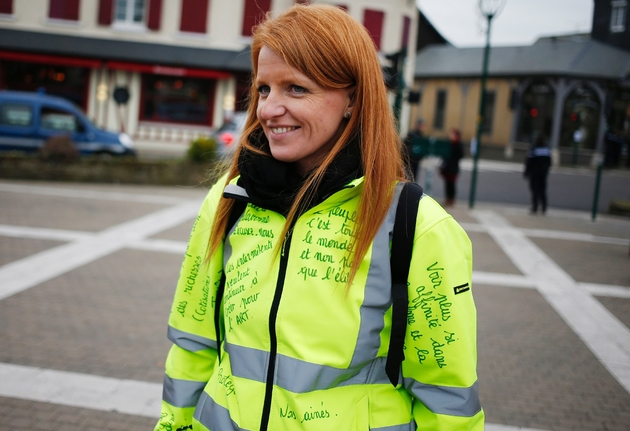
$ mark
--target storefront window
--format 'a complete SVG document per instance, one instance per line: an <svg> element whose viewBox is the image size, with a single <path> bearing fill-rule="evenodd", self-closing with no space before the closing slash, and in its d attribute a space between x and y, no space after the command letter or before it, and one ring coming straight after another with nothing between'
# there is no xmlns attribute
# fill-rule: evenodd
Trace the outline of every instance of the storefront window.
<svg viewBox="0 0 630 431"><path fill-rule="evenodd" d="M153 75L143 75L143 89L140 119L147 121L185 123L211 125L212 110L211 92L213 88L213 81L202 79Z"/></svg>
<svg viewBox="0 0 630 431"><path fill-rule="evenodd" d="M2 81L0 87L10 90L35 92L41 88L45 89L47 94L59 96L67 99L85 109L87 105L88 68L56 66L8 61L2 61L0 64Z"/></svg>

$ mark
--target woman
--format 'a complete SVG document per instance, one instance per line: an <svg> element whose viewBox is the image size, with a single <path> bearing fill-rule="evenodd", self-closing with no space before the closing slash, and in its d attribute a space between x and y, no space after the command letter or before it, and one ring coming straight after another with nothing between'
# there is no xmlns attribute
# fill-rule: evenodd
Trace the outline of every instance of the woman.
<svg viewBox="0 0 630 431"><path fill-rule="evenodd" d="M364 28L340 9L325 5L296 6L256 28L252 42L253 83L246 127L228 173L210 191L193 228L169 320L169 337L174 344L167 358L162 414L155 430L367 430L458 429L483 429L483 414L477 398L475 312L471 290L471 253L469 240L458 224L427 196L420 200L409 284L409 306L401 384L395 386L388 381L384 367L392 324L389 255L389 240L403 172L400 141L395 130L374 45ZM235 209L243 201L247 207Z"/></svg>
<svg viewBox="0 0 630 431"><path fill-rule="evenodd" d="M440 169L440 173L444 180L445 188L445 197L444 206L447 207L453 206L455 202L457 177L459 173L459 162L463 155L463 147L461 141L461 135L459 129L454 128L449 132L450 148L448 156L443 159Z"/></svg>

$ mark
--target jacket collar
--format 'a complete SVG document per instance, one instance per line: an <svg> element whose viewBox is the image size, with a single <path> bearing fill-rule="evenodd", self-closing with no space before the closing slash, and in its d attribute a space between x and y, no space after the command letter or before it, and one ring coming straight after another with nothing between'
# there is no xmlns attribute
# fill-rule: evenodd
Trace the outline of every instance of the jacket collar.
<svg viewBox="0 0 630 431"><path fill-rule="evenodd" d="M226 196L247 201L257 206L275 211L284 215L288 213L297 192L303 184L305 178L297 174L291 164L276 160L271 156L267 139L261 131L250 136L250 142L262 150L266 154L257 154L246 150L242 151L238 161L240 176L236 183L244 192L231 188ZM312 198L309 205L303 211L307 210L323 201L327 198L363 176L359 140L354 138L340 153L326 172L318 188L311 193Z"/></svg>

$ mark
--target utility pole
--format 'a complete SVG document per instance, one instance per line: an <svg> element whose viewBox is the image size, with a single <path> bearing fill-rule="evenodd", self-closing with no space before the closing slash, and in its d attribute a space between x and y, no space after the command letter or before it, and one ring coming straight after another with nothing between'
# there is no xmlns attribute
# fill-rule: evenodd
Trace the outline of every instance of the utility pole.
<svg viewBox="0 0 630 431"><path fill-rule="evenodd" d="M481 12L487 18L487 24L486 43L484 53L481 80L480 97L479 112L477 118L477 125L476 142L474 147L473 162L473 166L469 199L469 206L470 210L474 207L476 191L479 155L481 150L481 139L483 130L486 96L486 89L490 49L490 37L492 20L496 15L503 1L491 0L480 0L479 4Z"/></svg>
<svg viewBox="0 0 630 431"><path fill-rule="evenodd" d="M397 130L400 131L400 121L403 99L403 95L405 87L404 74L404 70L407 54L407 48L403 47L400 51L385 55L385 58L390 61L390 66L384 68L386 84L388 88L395 91L395 98L393 106L393 111L396 123Z"/></svg>

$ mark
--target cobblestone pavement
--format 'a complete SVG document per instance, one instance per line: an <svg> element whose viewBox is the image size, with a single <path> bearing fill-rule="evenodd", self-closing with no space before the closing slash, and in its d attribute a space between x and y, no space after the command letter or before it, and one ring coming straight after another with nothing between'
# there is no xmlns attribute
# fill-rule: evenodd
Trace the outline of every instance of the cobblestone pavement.
<svg viewBox="0 0 630 431"><path fill-rule="evenodd" d="M166 340L166 324L174 287L191 225L206 191L194 188L47 183L0 181L0 430L149 430L155 424L159 409L164 361L170 343ZM600 216L592 223L590 214L550 210L546 216L530 216L524 207L504 207L479 204L471 212L461 203L450 211L468 232L474 247L474 289L479 319L479 375L482 400L490 431L541 430L630 430L630 219Z"/></svg>

